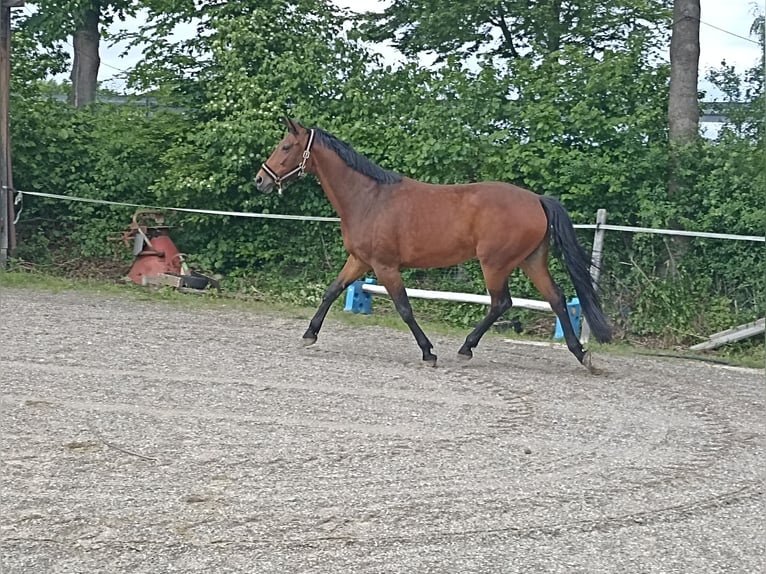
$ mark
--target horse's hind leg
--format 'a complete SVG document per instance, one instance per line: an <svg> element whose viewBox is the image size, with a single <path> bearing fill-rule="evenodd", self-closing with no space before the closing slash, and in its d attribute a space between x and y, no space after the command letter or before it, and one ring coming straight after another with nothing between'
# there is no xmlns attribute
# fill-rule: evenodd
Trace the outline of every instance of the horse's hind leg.
<svg viewBox="0 0 766 574"><path fill-rule="evenodd" d="M372 268L354 255L350 255L338 276L329 286L323 296L322 301L313 317L307 330L303 336L304 345L310 345L316 342L318 333L329 309L333 303L348 285L355 281Z"/></svg>
<svg viewBox="0 0 766 574"><path fill-rule="evenodd" d="M548 266L548 244L546 239L520 266L543 296L559 319L568 349L572 352L581 364L591 369L590 360L590 354L585 352L573 328L567 312L566 300L562 290L554 281L550 274Z"/></svg>
<svg viewBox="0 0 766 574"><path fill-rule="evenodd" d="M375 267L374 271L378 279L386 288L390 296L393 300L396 308L404 322L407 324L414 336L418 345L422 352L423 361L432 366L436 366L437 356L431 352L433 345L415 320L413 314L411 306L404 286L398 268L382 267Z"/></svg>
<svg viewBox="0 0 766 574"><path fill-rule="evenodd" d="M458 354L463 357L469 359L473 356L472 349L477 346L481 338L497 319L505 313L512 305L512 301L508 289L507 280L508 274L504 273L498 273L488 269L482 264L486 284L491 300L489 309L485 317L466 338L464 343L459 350Z"/></svg>

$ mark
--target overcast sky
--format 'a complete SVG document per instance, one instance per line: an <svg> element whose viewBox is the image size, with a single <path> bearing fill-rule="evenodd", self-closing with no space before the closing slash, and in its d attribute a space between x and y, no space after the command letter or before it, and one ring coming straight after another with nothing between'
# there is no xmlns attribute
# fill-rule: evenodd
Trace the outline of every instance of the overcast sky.
<svg viewBox="0 0 766 574"><path fill-rule="evenodd" d="M724 59L740 72L757 64L760 54L760 47L749 34L757 6L764 10L763 0L701 0L701 11L700 42L701 46L700 69L701 87L705 90L704 81L705 71L712 67L717 67ZM140 50L134 50L125 57L119 57L123 49L119 46L108 47L102 44L101 56L102 62L99 79L112 89L120 89L122 82L109 81L120 73L116 69L125 69L131 67L141 56ZM379 10L389 3L384 0L333 0L336 5L358 11ZM381 51L387 59L395 61L398 55L393 48L382 46ZM118 22L112 28L118 29L135 27L135 22ZM191 27L187 33L194 33Z"/></svg>

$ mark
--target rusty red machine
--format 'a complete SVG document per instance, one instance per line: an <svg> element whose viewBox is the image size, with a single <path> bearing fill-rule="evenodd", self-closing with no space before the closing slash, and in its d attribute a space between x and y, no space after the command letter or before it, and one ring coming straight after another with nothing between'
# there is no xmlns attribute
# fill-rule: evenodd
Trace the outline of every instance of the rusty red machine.
<svg viewBox="0 0 766 574"><path fill-rule="evenodd" d="M138 210L134 215L128 229L122 232L121 236L112 239L120 240L128 247L132 246L134 261L127 276L131 281L139 285L165 285L178 288L205 289L211 282L210 278L200 273L190 270L185 260L185 255L178 250L169 235L170 226L165 224L165 215L159 210Z"/></svg>

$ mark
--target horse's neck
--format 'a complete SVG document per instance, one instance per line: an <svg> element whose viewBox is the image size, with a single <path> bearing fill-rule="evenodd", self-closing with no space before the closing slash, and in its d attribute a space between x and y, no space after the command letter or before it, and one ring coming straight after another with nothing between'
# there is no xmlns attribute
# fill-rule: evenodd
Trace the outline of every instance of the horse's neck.
<svg viewBox="0 0 766 574"><path fill-rule="evenodd" d="M313 172L317 177L326 195L342 220L353 216L355 212L366 204L364 198L370 194L364 192L375 186L371 179L349 167L335 152L323 146L316 146L312 152L313 160Z"/></svg>

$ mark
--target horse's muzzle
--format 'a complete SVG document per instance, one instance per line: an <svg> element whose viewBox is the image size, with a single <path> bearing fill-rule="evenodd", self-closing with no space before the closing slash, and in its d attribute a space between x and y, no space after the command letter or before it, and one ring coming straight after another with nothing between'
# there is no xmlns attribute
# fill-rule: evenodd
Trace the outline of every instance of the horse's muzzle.
<svg viewBox="0 0 766 574"><path fill-rule="evenodd" d="M262 174L262 169L256 176L254 181L255 183L256 190L263 193L269 193L273 190L274 186L274 182L270 176Z"/></svg>

